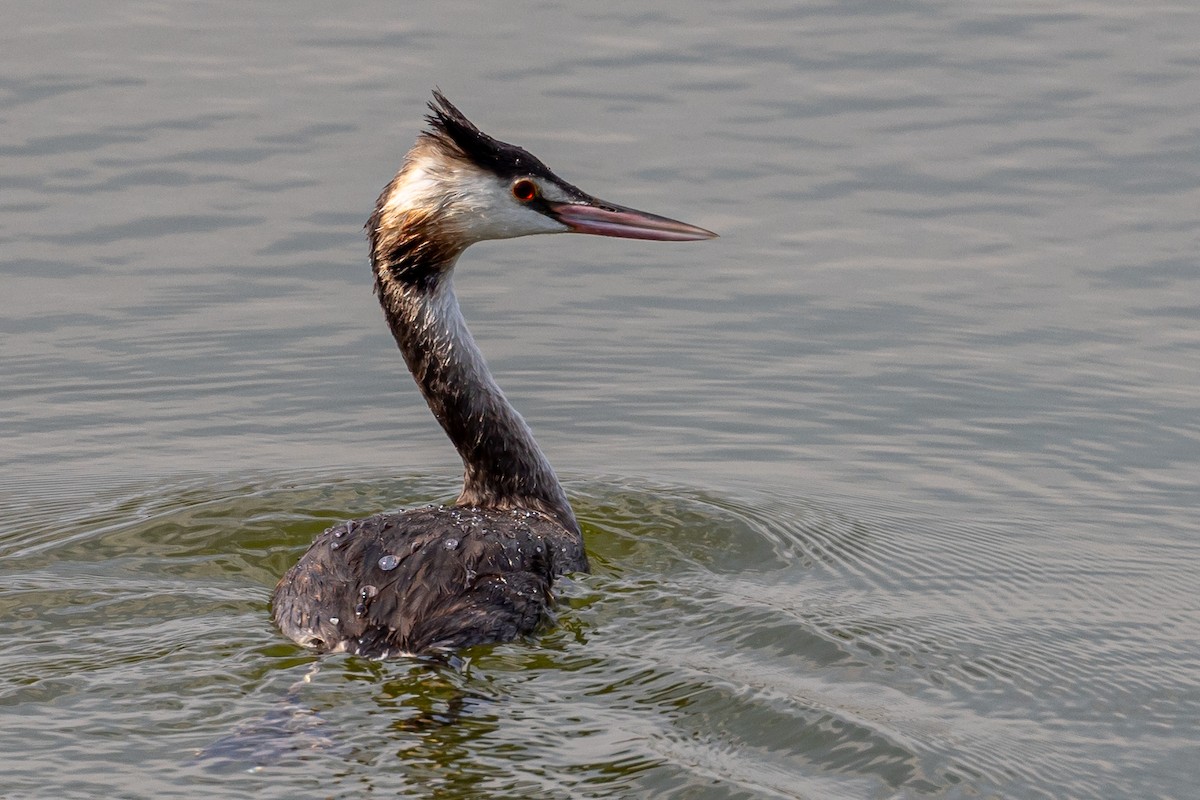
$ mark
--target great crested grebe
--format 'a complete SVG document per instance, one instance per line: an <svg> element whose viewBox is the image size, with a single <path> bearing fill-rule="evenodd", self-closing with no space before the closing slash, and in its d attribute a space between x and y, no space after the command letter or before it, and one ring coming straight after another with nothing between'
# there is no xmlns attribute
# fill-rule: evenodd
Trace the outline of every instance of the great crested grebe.
<svg viewBox="0 0 1200 800"><path fill-rule="evenodd" d="M273 595L273 618L284 634L307 648L377 657L455 649L478 643L504 641L534 632L550 607L552 580L564 573L589 571L580 528L563 489L525 422L498 388L461 314L452 283L453 268L462 251L475 242L536 234L570 232L649 240L682 241L712 238L717 234L688 224L600 201L561 179L527 151L484 134L436 89L428 124L381 195L366 226L377 293L389 327L422 394L464 462L464 486L455 504L382 514L338 525L319 535L302 558L281 580Z"/></svg>

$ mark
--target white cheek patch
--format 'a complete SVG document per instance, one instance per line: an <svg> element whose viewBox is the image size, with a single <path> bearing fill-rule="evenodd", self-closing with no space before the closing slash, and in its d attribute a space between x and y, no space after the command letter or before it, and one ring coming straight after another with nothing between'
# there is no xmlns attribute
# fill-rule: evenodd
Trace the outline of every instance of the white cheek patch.
<svg viewBox="0 0 1200 800"><path fill-rule="evenodd" d="M464 246L479 241L568 231L567 226L523 204L512 195L511 182L489 173L457 165L442 164L434 170L417 162L404 171L385 203L385 216L400 219L412 211L429 216L439 230L460 239ZM565 199L558 187L548 184L542 187L549 200Z"/></svg>
<svg viewBox="0 0 1200 800"><path fill-rule="evenodd" d="M568 227L523 204L512 195L510 182L489 174L463 172L457 175L451 202L445 207L449 221L463 238L473 242L482 240L510 238L528 235L565 232Z"/></svg>

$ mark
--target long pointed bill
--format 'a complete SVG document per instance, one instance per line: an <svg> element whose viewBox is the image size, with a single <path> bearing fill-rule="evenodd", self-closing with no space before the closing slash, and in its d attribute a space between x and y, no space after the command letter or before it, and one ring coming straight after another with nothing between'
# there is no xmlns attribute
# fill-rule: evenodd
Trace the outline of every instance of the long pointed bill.
<svg viewBox="0 0 1200 800"><path fill-rule="evenodd" d="M571 232L613 237L663 241L688 241L714 238L718 235L711 231L668 218L595 200L596 204L551 202L547 203L554 218L568 226Z"/></svg>

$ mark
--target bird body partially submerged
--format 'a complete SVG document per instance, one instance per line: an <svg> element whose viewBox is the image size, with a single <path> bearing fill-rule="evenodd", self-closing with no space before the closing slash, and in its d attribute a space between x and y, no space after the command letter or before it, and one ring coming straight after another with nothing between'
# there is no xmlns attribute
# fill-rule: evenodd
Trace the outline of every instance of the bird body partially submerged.
<svg viewBox="0 0 1200 800"><path fill-rule="evenodd" d="M275 618L283 633L299 643L322 651L345 652L376 657L456 649L480 643L510 640L535 631L551 602L551 581L560 574L588 571L581 536L536 511L431 506L394 514L383 514L333 527L318 536L306 557L290 571L275 593Z"/></svg>
<svg viewBox="0 0 1200 800"><path fill-rule="evenodd" d="M422 508L346 523L325 531L280 582L273 597L273 616L283 633L299 643L322 651L345 651L376 657L453 649L477 643L508 640L534 632L550 608L552 580L563 573L588 571L580 529L562 486L526 424L497 386L460 313L451 276L460 253L473 242L545 233L576 232L618 237L678 241L711 238L716 234L677 221L599 201L559 178L529 152L484 135L437 91L428 130L421 135L382 195L367 225L376 288L388 325L422 394L464 462L464 487L454 506Z"/></svg>

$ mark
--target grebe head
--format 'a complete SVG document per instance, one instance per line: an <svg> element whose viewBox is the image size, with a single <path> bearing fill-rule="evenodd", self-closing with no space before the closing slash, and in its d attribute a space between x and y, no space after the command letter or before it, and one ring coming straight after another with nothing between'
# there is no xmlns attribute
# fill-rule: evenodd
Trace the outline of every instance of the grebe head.
<svg viewBox="0 0 1200 800"><path fill-rule="evenodd" d="M380 198L370 233L378 246L394 239L411 241L416 231L436 250L455 255L474 242L538 234L570 232L649 240L682 241L714 238L716 233L678 221L601 201L556 176L544 163L520 147L496 140L479 130L442 94L435 90L428 117L429 126L406 156L401 170Z"/></svg>

